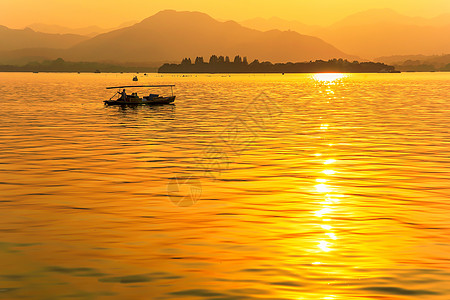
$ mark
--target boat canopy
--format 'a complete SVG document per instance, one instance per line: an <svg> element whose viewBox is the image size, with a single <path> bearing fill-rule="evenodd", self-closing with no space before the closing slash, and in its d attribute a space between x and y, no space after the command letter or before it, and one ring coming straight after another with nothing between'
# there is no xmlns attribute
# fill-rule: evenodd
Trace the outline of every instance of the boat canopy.
<svg viewBox="0 0 450 300"><path fill-rule="evenodd" d="M131 88L148 87L173 87L176 85L141 85L139 86L133 85L129 86L122 86L110 87L106 87L106 89L110 89L125 88Z"/></svg>

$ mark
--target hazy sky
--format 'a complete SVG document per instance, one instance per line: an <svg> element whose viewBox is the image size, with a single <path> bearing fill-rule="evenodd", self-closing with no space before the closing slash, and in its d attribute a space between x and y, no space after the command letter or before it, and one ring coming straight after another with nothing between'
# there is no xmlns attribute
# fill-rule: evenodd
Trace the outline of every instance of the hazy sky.
<svg viewBox="0 0 450 300"><path fill-rule="evenodd" d="M161 10L168 9L199 11L207 13L216 18L223 19L243 20L255 17L270 17L275 16L287 19L298 20L308 24L328 25L344 17L353 13L373 8L391 8L401 13L412 16L432 17L444 13L450 12L450 0L275 0L227 0L223 1L205 0L55 0L0 0L0 25L16 28L21 28L29 24L38 22L40 23L55 24L73 27L92 25L98 25L104 27L112 27L131 20L141 20Z"/></svg>

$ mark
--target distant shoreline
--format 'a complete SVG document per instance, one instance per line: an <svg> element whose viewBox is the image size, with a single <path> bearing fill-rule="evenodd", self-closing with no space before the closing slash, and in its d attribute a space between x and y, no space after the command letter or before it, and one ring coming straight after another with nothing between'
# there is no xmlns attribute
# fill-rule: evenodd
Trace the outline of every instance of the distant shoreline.
<svg viewBox="0 0 450 300"><path fill-rule="evenodd" d="M0 72L40 72L75 73L121 73L119 72L128 73L146 73L157 72L157 66L143 66L123 65L112 63L88 62L76 62L66 61L61 58L54 60L48 60L40 62L30 62L25 65L0 65Z"/></svg>
<svg viewBox="0 0 450 300"><path fill-rule="evenodd" d="M340 59L334 59L326 61L320 60L305 62L289 63L282 63L260 62L258 60L248 63L246 57L236 56L233 61L226 57L212 55L208 62L204 62L203 57L197 57L193 64L189 58L184 58L180 64L170 63L166 63L158 68L157 63L145 63L141 64L137 63L103 62L78 62L66 61L61 58L54 60L48 60L39 62L35 61L22 65L0 65L0 72L11 73L15 72L38 73L152 73L195 74L270 74L282 73L291 74L316 73L387 73L412 72L446 72L450 71L450 63L446 67L438 68L426 68L421 65L417 66L401 65L396 64L390 65L378 62L365 62L351 61Z"/></svg>
<svg viewBox="0 0 450 300"><path fill-rule="evenodd" d="M100 71L101 72L83 71L80 72L76 71L19 71L15 70L9 71L0 70L0 73L57 73L78 74L138 74L142 73L143 74L157 74L159 73L155 71L141 72L125 71L127 72L119 71L106 71L104 72Z"/></svg>
<svg viewBox="0 0 450 300"><path fill-rule="evenodd" d="M407 73L446 73L450 72L450 71L412 71L390 72L385 73L383 72L281 72L283 73L275 72L255 72L251 73L241 72L231 72L225 73L217 72L205 73L207 72L199 73L184 73L180 72L176 73L161 73L153 71L151 72L96 72L85 72L63 71L6 71L0 70L0 73L45 73L52 74L50 73L81 74L141 74L167 74L180 75L184 74L189 75L203 75L207 74L214 75L219 75L252 74L288 74L323 74L332 73L355 74L384 74Z"/></svg>

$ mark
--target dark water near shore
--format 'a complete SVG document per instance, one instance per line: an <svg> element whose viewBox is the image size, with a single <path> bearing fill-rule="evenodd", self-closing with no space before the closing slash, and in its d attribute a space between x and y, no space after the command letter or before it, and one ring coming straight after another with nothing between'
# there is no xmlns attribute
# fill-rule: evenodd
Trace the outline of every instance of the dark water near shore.
<svg viewBox="0 0 450 300"><path fill-rule="evenodd" d="M450 73L395 74L207 75L180 76L160 75L140 76L139 84L175 84L176 105L131 108L105 107L102 102L112 95L103 88L110 85L133 84L131 74L60 74L0 73L0 299L333 299L443 299L450 299L450 132Z"/></svg>

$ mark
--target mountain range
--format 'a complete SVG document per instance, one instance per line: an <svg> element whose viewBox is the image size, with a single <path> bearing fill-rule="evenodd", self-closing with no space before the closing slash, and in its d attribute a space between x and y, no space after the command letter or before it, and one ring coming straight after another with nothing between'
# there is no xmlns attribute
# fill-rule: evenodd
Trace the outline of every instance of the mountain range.
<svg viewBox="0 0 450 300"><path fill-rule="evenodd" d="M212 54L220 54L232 56L239 55L266 60L283 62L288 61L303 61L320 59L343 58L354 58L320 39L312 36L304 35L291 31L270 30L265 32L247 28L233 21L220 22L203 13L197 12L179 12L166 9L134 25L104 33L91 38L77 36L79 41L64 49L55 49L46 43L42 44L41 48L36 49L34 43L30 43L31 49L23 49L0 53L0 61L17 61L24 57L36 57L37 52L41 58L53 59L60 56L66 60L121 62L180 61L183 57L208 56ZM44 34L57 39L58 35ZM22 31L29 31L38 34L30 29L26 29ZM60 35L61 39L66 35ZM22 48L27 48L24 44Z"/></svg>
<svg viewBox="0 0 450 300"><path fill-rule="evenodd" d="M391 65L395 66L396 69L402 71L450 71L450 53L445 55L434 55L430 56L420 55L396 56L380 57L375 59L376 61L385 63Z"/></svg>
<svg viewBox="0 0 450 300"><path fill-rule="evenodd" d="M89 37L93 37L99 34L104 33L133 25L137 23L137 21L132 21L123 23L115 28L103 28L95 25L78 28L71 28L64 26L44 24L45 23L34 23L27 26L27 27L36 31L44 33L57 34L72 34L81 35Z"/></svg>
<svg viewBox="0 0 450 300"><path fill-rule="evenodd" d="M11 29L0 25L0 51L16 50L16 49L40 47L47 48L68 48L89 38L85 36L72 34L52 34L37 32L29 28L21 29Z"/></svg>
<svg viewBox="0 0 450 300"><path fill-rule="evenodd" d="M0 63L21 64L31 61L61 58L74 61L92 61L125 63L178 62L184 57L209 56L213 54L233 56L237 55L246 56L250 59L268 60L274 62L295 62L334 58L357 59L371 59L382 56L423 54L428 55L450 53L450 13L429 19L410 17L399 14L391 10L370 10L352 15L327 27L312 26L296 21L289 21L278 18L265 19L259 18L238 23L234 21L218 21L203 13L166 10L158 13L137 23L124 24L118 28L109 30L98 27L89 27L74 29L59 26L40 24L33 24L24 29L11 29L0 25Z"/></svg>
<svg viewBox="0 0 450 300"><path fill-rule="evenodd" d="M166 10L158 13L133 26L113 31L82 42L69 49L69 58L96 60L102 59L111 60L134 59L140 61L151 59L157 61L161 60L176 61L183 57L208 56L212 54L242 55L263 60L280 61L298 61L333 58L338 57L346 58L351 57L318 38L301 34L291 31L272 30L264 32L247 28L233 21L220 22L203 13L195 12L179 12Z"/></svg>
<svg viewBox="0 0 450 300"><path fill-rule="evenodd" d="M297 21L289 21L277 18L264 19L258 18L240 22L245 26L260 30L269 30L273 29L292 30L305 34L316 36L330 43L345 52L369 59L381 56L400 55L413 55L417 54L434 55L445 53L450 53L450 14L448 13L429 19L417 17L411 17L400 14L390 9L373 9L349 16L327 27L309 26Z"/></svg>

